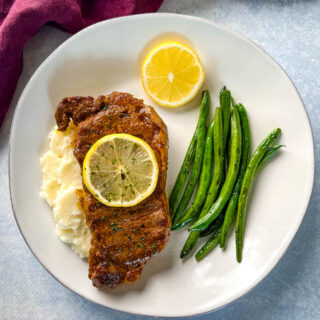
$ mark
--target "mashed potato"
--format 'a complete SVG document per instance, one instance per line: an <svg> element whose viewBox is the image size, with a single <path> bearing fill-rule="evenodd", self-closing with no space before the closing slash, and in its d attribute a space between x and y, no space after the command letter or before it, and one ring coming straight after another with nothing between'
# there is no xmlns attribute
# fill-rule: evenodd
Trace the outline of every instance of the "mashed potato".
<svg viewBox="0 0 320 320"><path fill-rule="evenodd" d="M60 132L56 128L49 133L49 150L41 157L40 161L43 173L43 178L40 196L44 198L53 209L53 216L56 223L56 232L59 238L66 243L71 245L72 249L82 258L87 258L89 253L91 239L91 235L85 221L85 216L80 207L77 192L82 191L82 184L80 167L73 154L73 140L75 128L72 123L65 132Z"/></svg>

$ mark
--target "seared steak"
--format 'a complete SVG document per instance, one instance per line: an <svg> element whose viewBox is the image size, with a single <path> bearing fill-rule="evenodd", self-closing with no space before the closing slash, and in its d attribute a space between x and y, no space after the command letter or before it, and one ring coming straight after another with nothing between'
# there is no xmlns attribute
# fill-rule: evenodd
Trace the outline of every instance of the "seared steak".
<svg viewBox="0 0 320 320"><path fill-rule="evenodd" d="M132 283L139 278L143 268L143 264L154 255L158 254L165 246L169 238L171 223L167 198L165 194L168 142L166 125L152 107L143 104L143 100L137 99L127 93L114 92L106 96L101 96L96 99L89 97L76 97L64 98L57 107L56 114L56 120L59 130L64 131L68 126L71 118L77 126L74 153L81 167L87 152L96 141L106 135L114 133L127 133L140 138L147 142L154 151L159 167L159 176L156 189L149 197L134 207L118 208L105 206L98 202L83 184L84 191L80 196L80 202L86 217L87 223L92 235L91 247L89 257L89 277L92 281L94 286L99 287L112 288L122 283L128 284Z"/></svg>

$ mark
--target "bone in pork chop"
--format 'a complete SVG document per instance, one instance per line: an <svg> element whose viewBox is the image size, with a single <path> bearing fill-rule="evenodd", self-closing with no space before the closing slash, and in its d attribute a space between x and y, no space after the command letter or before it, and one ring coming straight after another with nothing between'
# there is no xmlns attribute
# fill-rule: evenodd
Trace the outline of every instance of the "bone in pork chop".
<svg viewBox="0 0 320 320"><path fill-rule="evenodd" d="M74 97L64 98L58 106L55 114L58 127L61 131L66 130L71 118L77 127L76 132L74 154L81 167L87 152L94 143L105 135L116 133L127 133L140 138L147 142L154 151L159 168L159 176L155 191L146 199L135 206L129 207L109 207L99 203L83 184L84 191L80 196L80 202L86 217L86 221L92 235L91 247L89 255L89 276L95 287L113 288L122 283L129 284L137 280L140 276L143 268L143 264L153 256L158 254L165 246L169 238L171 225L168 203L165 192L167 165L168 142L166 125L152 107L143 104L143 100L137 99L127 93L114 92L106 96L101 96L96 99L89 97Z"/></svg>

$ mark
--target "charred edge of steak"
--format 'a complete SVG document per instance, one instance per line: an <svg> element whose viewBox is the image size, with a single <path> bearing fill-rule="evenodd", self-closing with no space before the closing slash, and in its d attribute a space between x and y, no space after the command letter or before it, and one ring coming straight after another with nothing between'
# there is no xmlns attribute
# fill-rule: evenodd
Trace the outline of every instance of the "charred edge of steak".
<svg viewBox="0 0 320 320"><path fill-rule="evenodd" d="M64 98L58 105L55 115L56 122L60 131L65 131L70 123L70 118L77 125L86 119L90 116L97 113L102 110L106 110L110 104L115 105L120 104L122 105L126 103L137 106L143 104L143 100L134 98L131 94L127 93L123 93L114 91L109 95L103 96L105 95L100 96L96 99L90 96L85 97L77 96Z"/></svg>
<svg viewBox="0 0 320 320"><path fill-rule="evenodd" d="M120 272L115 272L113 273L109 273L103 274L100 278L96 277L92 278L92 282L95 287L100 288L107 288L109 289L114 288L124 281L124 275Z"/></svg>
<svg viewBox="0 0 320 320"><path fill-rule="evenodd" d="M89 116L97 112L101 109L101 106L97 105L93 97L81 97L77 96L75 97L71 97L65 98L60 102L58 106L55 114L56 122L60 131L65 131L70 123L70 119L72 118L76 126L77 125L84 120Z"/></svg>

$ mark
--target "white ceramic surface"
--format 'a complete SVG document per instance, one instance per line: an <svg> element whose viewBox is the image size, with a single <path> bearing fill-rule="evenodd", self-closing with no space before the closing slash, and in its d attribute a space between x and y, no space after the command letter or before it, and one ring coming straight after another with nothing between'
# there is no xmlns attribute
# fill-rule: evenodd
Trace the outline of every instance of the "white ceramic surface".
<svg viewBox="0 0 320 320"><path fill-rule="evenodd" d="M243 37L205 20L170 14L148 14L110 20L92 26L72 37L51 54L35 73L26 87L18 103L13 122L10 140L10 186L13 207L20 230L33 253L47 270L64 285L87 299L108 307L132 313L162 316L183 316L203 313L225 305L247 292L267 275L283 255L299 226L306 210L313 185L314 165L313 141L310 126L302 101L290 80L276 62L258 47ZM159 42L172 40L179 41L192 47L198 54L206 70L205 88L209 89L212 97L212 106L217 106L219 89L225 84L231 89L235 100L243 103L247 108L252 132L253 148L274 128L279 127L284 131L279 142L287 146L275 160L268 164L256 180L250 200L246 230L243 263L237 264L235 257L234 235L230 237L227 251L216 250L200 263L196 263L193 257L185 261L179 260L179 252L187 235L185 230L173 233L166 249L146 265L141 279L131 286L123 286L111 291L98 290L92 286L87 276L88 265L72 252L71 248L61 242L55 234L51 210L39 196L41 177L39 157L47 149L47 134L54 124L54 109L61 98L73 95L89 95L96 96L116 90L127 91L153 105L166 123L169 131L169 162L167 190L170 191L172 187L197 121L199 98L179 109L170 109L157 106L147 96L143 90L140 78L140 65L148 50Z"/></svg>

